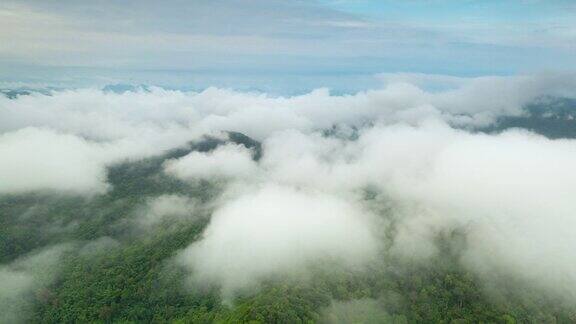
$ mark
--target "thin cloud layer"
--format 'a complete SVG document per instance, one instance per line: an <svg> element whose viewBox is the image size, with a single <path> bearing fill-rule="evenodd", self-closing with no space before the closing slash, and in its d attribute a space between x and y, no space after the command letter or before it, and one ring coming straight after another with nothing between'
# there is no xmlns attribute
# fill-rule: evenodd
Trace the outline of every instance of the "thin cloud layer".
<svg viewBox="0 0 576 324"><path fill-rule="evenodd" d="M359 89L351 83L355 80L367 81L368 74L383 70L392 71L405 70L466 75L489 74L509 74L521 71L563 70L574 65L574 11L565 0L537 1L512 0L503 2L462 1L377 1L231 0L193 1L169 0L164 2L127 0L122 2L106 0L95 2L32 0L4 0L0 6L0 66L3 72L0 81L47 83L71 86L127 82L162 84L169 86L190 86L191 77L195 85L246 86L276 87L286 90L318 87L329 82L338 83L337 79L347 79L348 85L339 83L344 90ZM308 83L307 87L300 87L302 80Z"/></svg>
<svg viewBox="0 0 576 324"><path fill-rule="evenodd" d="M172 194L173 195L162 195L149 200L144 208L138 212L137 223L145 228L148 228L159 224L166 220L175 221L184 218L191 218L197 208L197 202L189 197Z"/></svg>
<svg viewBox="0 0 576 324"><path fill-rule="evenodd" d="M59 260L62 254L70 248L69 246L59 245L61 246L53 246L16 260L9 264L5 265L0 265L0 291L0 313L2 314L0 322L5 323L26 323L28 319L27 316L30 312L30 308L36 298L41 299L46 292L42 290L50 285L49 284L56 279Z"/></svg>

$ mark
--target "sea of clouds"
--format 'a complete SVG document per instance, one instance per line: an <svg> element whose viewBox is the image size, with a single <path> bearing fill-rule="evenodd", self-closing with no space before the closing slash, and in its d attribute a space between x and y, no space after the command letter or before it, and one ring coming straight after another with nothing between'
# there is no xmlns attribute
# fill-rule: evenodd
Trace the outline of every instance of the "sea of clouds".
<svg viewBox="0 0 576 324"><path fill-rule="evenodd" d="M382 200L395 202L392 212L398 229L390 251L402 257L424 259L435 255L434 236L445 230L464 229L468 240L461 263L479 275L488 276L495 271L530 281L558 295L572 298L576 289L576 253L572 252L576 242L576 139L552 140L519 128L496 134L478 133L475 129L493 124L500 117L526 114L522 107L542 96L575 96L576 77L563 75L462 78L404 74L382 75L383 88L349 95L332 95L324 88L300 96L284 97L212 88L199 92L184 92L153 88L148 91L113 93L90 88L0 99L0 194L19 194L42 191L91 196L111 190L106 177L106 168L121 161L132 161L156 155L207 135L225 138L223 131L237 131L262 142L263 156L257 162L251 149L231 142L207 153L196 152L165 162L162 172L185 181L212 180L225 185L202 237L179 254L176 262L190 269L195 281L220 285L225 292L234 292L271 277L288 275L324 259L355 269L378 258L386 225L377 205ZM143 223L153 226L164 214L182 215L199 206L191 197L163 196L150 202ZM0 268L0 280L15 275L5 268ZM366 191L373 192L379 199L366 199Z"/></svg>

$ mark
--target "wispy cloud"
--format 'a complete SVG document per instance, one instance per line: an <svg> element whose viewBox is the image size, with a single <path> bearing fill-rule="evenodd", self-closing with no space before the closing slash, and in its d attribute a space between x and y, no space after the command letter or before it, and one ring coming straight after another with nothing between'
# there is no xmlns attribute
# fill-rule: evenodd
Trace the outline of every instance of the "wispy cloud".
<svg viewBox="0 0 576 324"><path fill-rule="evenodd" d="M562 69L575 63L574 48L576 37L576 12L564 9L566 5L537 2L523 3L512 1L505 4L493 2L417 1L274 1L184 1L174 0L162 3L154 1L112 1L88 2L66 1L7 0L0 7L0 64L5 72L0 77L5 81L19 81L15 77L45 66L97 68L111 68L124 71L124 79L135 79L134 71L159 70L216 70L232 75L244 74L248 71L279 76L297 71L364 73L408 71L459 74L497 74L549 69ZM101 76L112 76L103 70Z"/></svg>

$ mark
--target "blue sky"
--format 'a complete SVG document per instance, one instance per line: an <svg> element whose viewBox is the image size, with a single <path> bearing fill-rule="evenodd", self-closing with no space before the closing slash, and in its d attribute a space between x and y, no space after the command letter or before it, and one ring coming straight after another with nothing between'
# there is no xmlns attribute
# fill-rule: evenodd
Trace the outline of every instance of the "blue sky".
<svg viewBox="0 0 576 324"><path fill-rule="evenodd" d="M145 83L177 88L199 88L214 86L271 91L298 91L325 86L341 91L353 91L378 86L377 73L411 72L462 76L523 74L547 71L563 71L576 68L576 1L532 0L317 0L166 0L85 1L65 0L4 0L0 5L0 85L9 86L23 85L88 86L115 83Z"/></svg>

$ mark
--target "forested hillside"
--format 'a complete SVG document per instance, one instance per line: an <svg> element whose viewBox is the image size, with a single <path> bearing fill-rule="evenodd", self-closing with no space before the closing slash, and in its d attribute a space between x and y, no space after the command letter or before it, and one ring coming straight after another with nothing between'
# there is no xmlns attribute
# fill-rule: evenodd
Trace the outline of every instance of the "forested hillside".
<svg viewBox="0 0 576 324"><path fill-rule="evenodd" d="M576 0L0 0L0 324L152 323L205 324L576 324Z"/></svg>
<svg viewBox="0 0 576 324"><path fill-rule="evenodd" d="M172 261L180 251L199 239L209 220L214 201L222 192L222 182L217 180L182 181L161 171L166 161L184 156L194 151L209 152L226 143L235 143L251 150L256 161L265 153L259 143L239 133L230 133L227 140L208 137L162 155L136 161L117 164L107 170L107 181L112 187L107 193L86 197L46 192L4 195L0 199L0 263L9 265L1 270L31 280L44 279L33 289L14 296L0 294L1 322L10 323L25 316L23 321L49 323L86 322L263 323L531 323L570 323L576 321L575 309L561 300L547 297L539 288L506 276L492 278L491 286L460 265L459 260L466 245L466 228L438 232L434 240L439 253L424 261L398 257L389 249L395 237L394 214L389 211L393 204L375 192L366 191L363 199L377 208L380 217L390 223L381 238L386 242L377 259L366 268L349 269L327 260L318 261L306 277L270 277L252 288L223 297L217 287L190 282L188 270ZM154 215L150 203L166 197L187 197L197 207L169 208ZM179 198L173 201L168 198L167 204L181 204ZM40 261L51 253L52 262ZM156 218L143 221L143 214Z"/></svg>

